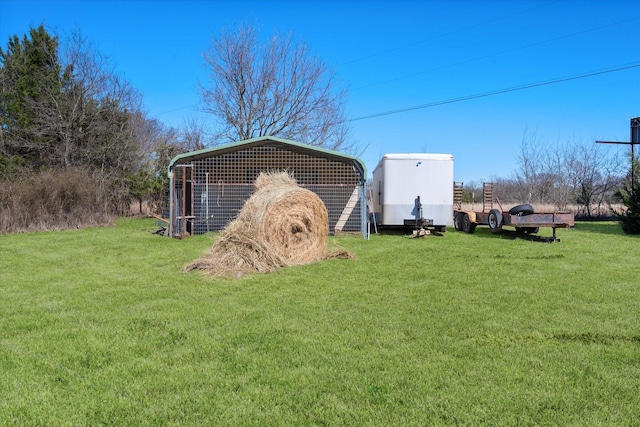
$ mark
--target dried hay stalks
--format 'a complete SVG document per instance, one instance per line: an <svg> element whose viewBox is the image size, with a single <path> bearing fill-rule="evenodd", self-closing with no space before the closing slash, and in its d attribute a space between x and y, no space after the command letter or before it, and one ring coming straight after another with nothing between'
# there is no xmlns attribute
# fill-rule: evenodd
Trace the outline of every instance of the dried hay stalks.
<svg viewBox="0 0 640 427"><path fill-rule="evenodd" d="M186 266L185 271L201 269L212 275L234 275L239 277L247 273L262 272L271 272L282 267L315 262L327 257L326 253L328 229L328 213L322 200L314 193L298 186L294 178L284 172L276 173L261 173L255 181L255 192L246 202L235 220L229 223L209 252L202 258Z"/></svg>

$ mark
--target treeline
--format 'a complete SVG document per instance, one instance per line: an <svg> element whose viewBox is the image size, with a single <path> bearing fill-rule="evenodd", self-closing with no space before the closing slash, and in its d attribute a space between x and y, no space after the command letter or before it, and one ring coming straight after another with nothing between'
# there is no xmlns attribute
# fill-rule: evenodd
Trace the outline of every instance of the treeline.
<svg viewBox="0 0 640 427"><path fill-rule="evenodd" d="M193 148L200 148L201 138L196 124L185 125L185 131L167 128L157 121L148 119L142 109L142 97L128 82L117 74L109 59L103 56L77 31L63 44L58 36L52 35L41 25L22 38L14 36L9 39L6 49L0 50L0 232L50 229L109 224L115 217L128 214L133 202L151 201L157 210L166 199L168 163L173 156Z"/></svg>
<svg viewBox="0 0 640 427"><path fill-rule="evenodd" d="M593 141L578 143L567 143L554 145L544 141L535 134L525 132L519 153L516 157L517 169L510 178L494 178L494 196L507 206L526 203L543 208L574 212L580 218L598 218L615 216L616 208L624 204L623 195L629 176L629 158L614 147L598 145ZM482 202L482 183L469 183L465 188L465 202Z"/></svg>
<svg viewBox="0 0 640 427"><path fill-rule="evenodd" d="M159 213L168 206L168 164L175 155L226 140L236 140L247 137L231 129L258 129L262 118L276 115L283 108L276 102L281 96L253 105L243 104L253 96L234 99L216 92L214 88L240 81L237 74L250 75L263 82L255 87L257 100L270 84L280 87L286 84L274 78L284 73L263 73L260 61L240 70L233 66L235 57L216 57L216 50L209 52L208 63L216 77L212 82L213 88L200 88L209 112L222 123L222 131L212 136L196 119L189 120L179 129L167 127L145 115L140 94L116 72L114 65L77 31L63 41L40 25L22 37L11 36L5 49L0 48L0 233L109 224L116 217L129 214L132 206L146 207ZM628 159L617 150L592 143L551 145L526 132L516 161L517 169L511 178L494 178L496 195L503 203L526 203L563 210L573 209L577 215L587 217L625 213L619 218L625 225L628 219L640 233L640 188L632 192ZM311 102L322 110L311 115L291 115L285 122L295 123L294 130L273 134L307 142L308 131L319 124L320 144L326 139L347 152L355 148L345 140L346 130L341 124L342 91L339 96ZM252 31L242 27L233 37L225 37L213 47L244 46L241 42L251 35L248 53L257 48ZM319 76L328 71L304 57L304 48L295 66ZM465 201L482 201L482 184L466 183ZM318 89L312 86L301 93L331 93L333 78L328 78ZM285 66L281 55L264 58L272 72ZM255 111L240 123L227 121L237 115L224 112L243 111L250 107ZM314 82L297 82L295 73L286 80L304 86ZM623 212L612 211L611 206L625 205ZM284 39L283 49L293 45ZM335 141L326 135L339 135Z"/></svg>

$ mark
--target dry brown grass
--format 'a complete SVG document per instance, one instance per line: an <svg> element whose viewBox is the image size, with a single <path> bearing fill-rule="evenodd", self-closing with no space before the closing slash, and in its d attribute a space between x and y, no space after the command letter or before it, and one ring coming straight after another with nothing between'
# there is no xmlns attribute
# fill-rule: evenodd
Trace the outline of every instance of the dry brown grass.
<svg viewBox="0 0 640 427"><path fill-rule="evenodd" d="M327 255L328 215L325 205L315 193L298 186L295 180L287 172L261 173L255 181L255 192L246 202L235 220L229 223L211 249L204 257L187 265L183 270L188 271L196 269L204 270L209 274L239 276L249 273L274 271L278 268L315 262L328 257L348 257L348 254L334 252Z"/></svg>
<svg viewBox="0 0 640 427"><path fill-rule="evenodd" d="M84 170L71 168L62 170L46 170L35 173L26 173L12 180L0 182L0 233L69 229L112 224L115 217L114 200L109 190L100 179Z"/></svg>

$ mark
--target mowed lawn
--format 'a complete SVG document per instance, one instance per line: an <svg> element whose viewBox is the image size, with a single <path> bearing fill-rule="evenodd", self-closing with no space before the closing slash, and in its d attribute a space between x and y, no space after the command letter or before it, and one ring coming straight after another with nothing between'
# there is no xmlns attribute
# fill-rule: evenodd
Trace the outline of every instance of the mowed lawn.
<svg viewBox="0 0 640 427"><path fill-rule="evenodd" d="M616 223L578 223L575 229L559 230L560 243L543 243L495 236L480 226L473 235L449 231L444 235L415 239L399 235L372 235L370 240L354 237L329 238L355 254L358 260L336 259L238 279L207 278L199 272L181 273L181 267L201 256L212 244L216 234L177 240L154 235L155 220L122 219L116 227L0 236L0 425L303 426L574 425L637 425L640 419L640 238L623 235Z"/></svg>

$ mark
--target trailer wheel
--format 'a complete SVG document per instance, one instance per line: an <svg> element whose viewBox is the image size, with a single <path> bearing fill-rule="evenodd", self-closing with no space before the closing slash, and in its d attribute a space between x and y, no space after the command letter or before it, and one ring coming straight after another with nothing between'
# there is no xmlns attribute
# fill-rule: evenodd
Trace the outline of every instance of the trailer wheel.
<svg viewBox="0 0 640 427"><path fill-rule="evenodd" d="M509 212L510 215L515 215L522 216L529 215L534 213L534 210L532 206L528 204L521 204L523 205L518 205L510 209Z"/></svg>
<svg viewBox="0 0 640 427"><path fill-rule="evenodd" d="M462 231L462 218L463 214L459 212L458 212L454 214L454 229L457 231Z"/></svg>
<svg viewBox="0 0 640 427"><path fill-rule="evenodd" d="M476 226L476 224L471 222L471 220L468 214L464 213L463 215L462 213L462 231L463 231L470 234L474 233Z"/></svg>
<svg viewBox="0 0 640 427"><path fill-rule="evenodd" d="M498 209L493 209L489 212L488 221L488 225L490 229L493 234L498 234L502 231L503 219L502 214Z"/></svg>

